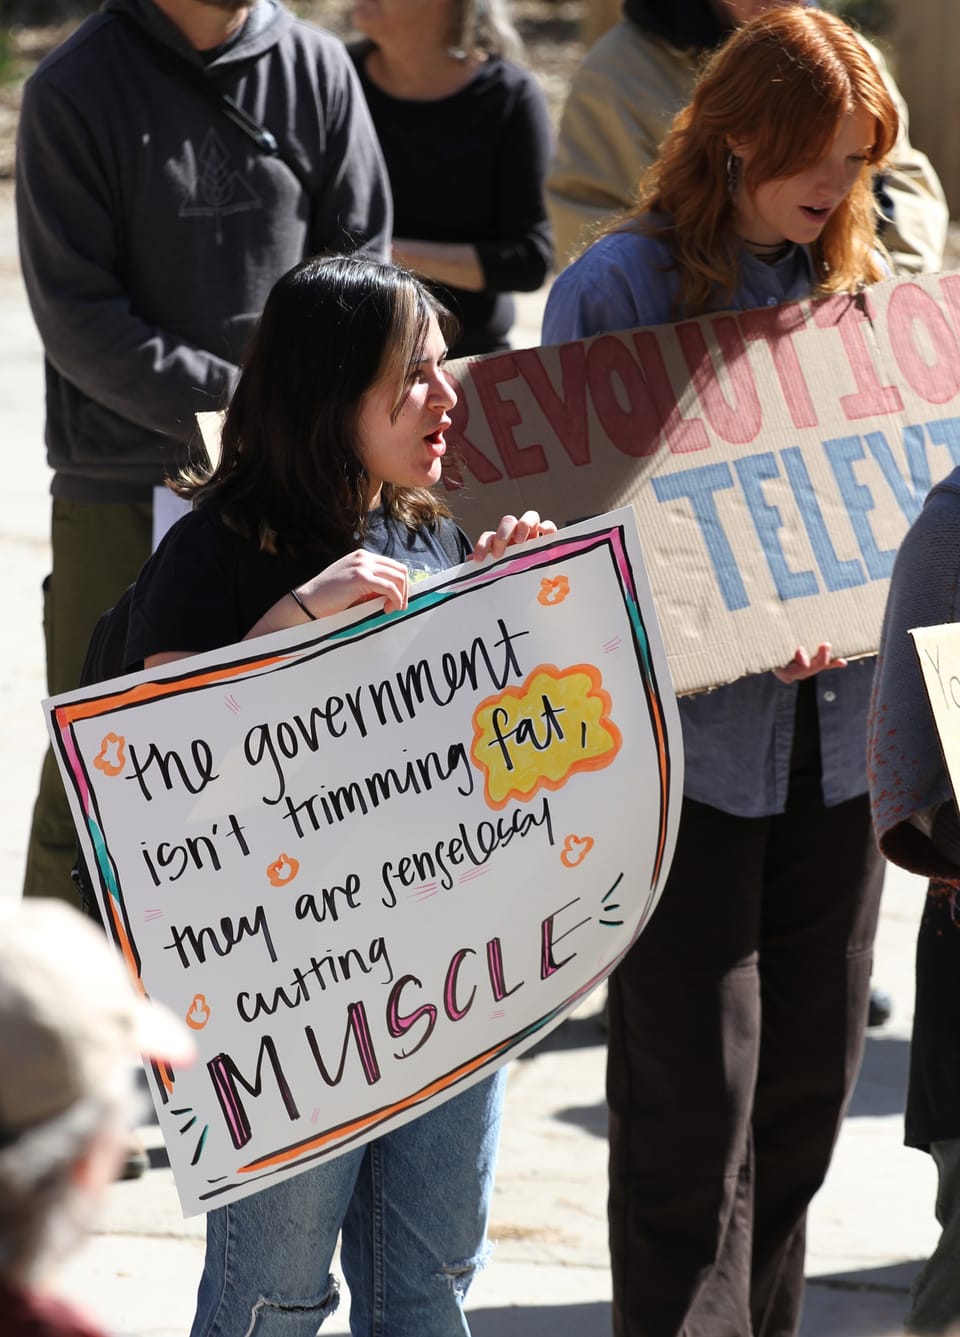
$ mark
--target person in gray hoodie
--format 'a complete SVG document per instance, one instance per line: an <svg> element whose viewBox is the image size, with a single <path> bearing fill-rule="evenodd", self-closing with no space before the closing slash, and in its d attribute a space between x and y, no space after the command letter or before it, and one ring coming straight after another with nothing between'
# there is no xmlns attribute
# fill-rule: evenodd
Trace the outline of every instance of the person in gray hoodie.
<svg viewBox="0 0 960 1337"><path fill-rule="evenodd" d="M181 469L196 448L195 412L223 408L245 347L272 283L307 255L360 251L384 257L392 230L389 185L372 124L351 63L338 39L298 20L276 0L106 0L103 8L42 62L24 88L17 149L17 205L20 252L28 297L45 350L47 459L52 469L52 572L43 586L48 688L52 695L76 687L93 623L135 577L152 547L156 497L163 503L163 480ZM24 893L73 899L74 831L54 760L47 751L29 842Z"/></svg>

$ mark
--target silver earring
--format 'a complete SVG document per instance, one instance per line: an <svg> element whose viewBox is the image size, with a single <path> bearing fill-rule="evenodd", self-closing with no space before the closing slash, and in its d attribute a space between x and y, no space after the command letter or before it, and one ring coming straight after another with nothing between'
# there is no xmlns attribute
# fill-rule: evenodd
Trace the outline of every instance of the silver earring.
<svg viewBox="0 0 960 1337"><path fill-rule="evenodd" d="M726 159L726 178L728 193L732 198L735 195L739 180L739 172L740 160L732 151L728 151Z"/></svg>

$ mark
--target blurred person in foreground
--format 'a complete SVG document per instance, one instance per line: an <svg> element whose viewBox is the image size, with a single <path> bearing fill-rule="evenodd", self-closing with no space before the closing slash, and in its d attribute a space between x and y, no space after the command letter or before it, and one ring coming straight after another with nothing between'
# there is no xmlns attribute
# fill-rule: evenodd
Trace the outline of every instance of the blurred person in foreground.
<svg viewBox="0 0 960 1337"><path fill-rule="evenodd" d="M633 207L641 178L652 163L676 113L690 100L698 72L708 54L739 26L783 0L624 0L622 20L596 42L575 74L562 113L555 152L547 183L547 198L559 264L564 265L617 214ZM879 234L899 273L935 272L942 267L949 215L942 187L927 157L910 145L906 105L878 48L860 37L881 75L900 115L900 130L883 171L873 182L880 210Z"/></svg>
<svg viewBox="0 0 960 1337"><path fill-rule="evenodd" d="M0 1329L5 1337L101 1337L100 1330L75 1309L54 1297L52 1275L65 1257L83 1242L104 1191L125 1156L128 1131L136 1111L134 1064L140 1052L162 1062L183 1063L193 1059L193 1043L186 1029L167 1011L137 996L121 962L100 931L62 901L32 897L0 924Z"/></svg>

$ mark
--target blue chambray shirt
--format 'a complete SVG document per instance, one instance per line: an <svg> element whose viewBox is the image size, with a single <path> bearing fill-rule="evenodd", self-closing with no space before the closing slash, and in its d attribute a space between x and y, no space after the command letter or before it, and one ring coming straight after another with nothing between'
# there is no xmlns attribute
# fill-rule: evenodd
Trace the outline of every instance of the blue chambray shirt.
<svg viewBox="0 0 960 1337"><path fill-rule="evenodd" d="M783 812L786 803L798 688L767 673L748 676L729 686L679 700L684 746L684 795L737 816L758 817ZM666 248L656 239L628 231L603 236L557 277L549 294L543 324L542 343L553 344L611 331L668 323L680 318L673 306L677 283ZM866 722L875 660L870 658L819 675L815 680L820 736L823 800L829 807L866 793ZM741 286L723 309L745 310L808 297L816 282L807 248L793 246L781 261L770 266L746 251L740 252Z"/></svg>

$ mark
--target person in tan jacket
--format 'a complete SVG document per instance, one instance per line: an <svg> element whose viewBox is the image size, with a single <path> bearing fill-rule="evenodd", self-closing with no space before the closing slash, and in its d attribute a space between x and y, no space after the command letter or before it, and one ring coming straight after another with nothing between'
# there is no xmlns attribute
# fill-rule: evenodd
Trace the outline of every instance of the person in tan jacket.
<svg viewBox="0 0 960 1337"><path fill-rule="evenodd" d="M562 114L556 148L547 183L547 203L553 227L558 270L563 268L596 234L611 217L633 206L640 178L653 161L674 116L690 99L698 70L706 54L740 24L778 0L624 0L623 19L603 35L589 51L573 79ZM896 104L902 128L886 169L874 185L882 219L879 234L899 273L933 272L941 268L949 216L941 184L927 157L909 144L907 108L878 48L865 42Z"/></svg>

